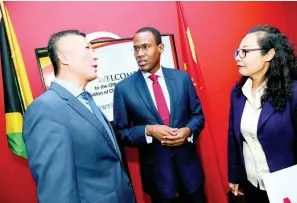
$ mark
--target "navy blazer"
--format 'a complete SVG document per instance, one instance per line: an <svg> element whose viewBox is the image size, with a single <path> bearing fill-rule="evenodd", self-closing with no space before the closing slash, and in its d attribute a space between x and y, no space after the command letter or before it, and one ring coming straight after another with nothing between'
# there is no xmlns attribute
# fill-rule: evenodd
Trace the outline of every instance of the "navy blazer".
<svg viewBox="0 0 297 203"><path fill-rule="evenodd" d="M140 70L116 85L114 91L114 120L115 130L122 141L127 146L138 146L143 187L145 192L149 194L158 188L158 190L164 198L174 198L177 192L177 185L178 177L181 176L186 187L189 192L193 192L201 186L203 182L203 174L195 143L185 142L181 147L165 147L158 141L154 139L153 144L147 144L145 137L145 128L147 124L153 125L158 124L164 125L164 124L155 106L144 78ZM200 102L195 90L192 80L186 72L174 69L162 68L170 99L170 127L176 128L189 127L194 135L194 142L204 127L204 118ZM178 165L175 171L173 164Z"/></svg>
<svg viewBox="0 0 297 203"><path fill-rule="evenodd" d="M56 83L52 83L51 88L35 100L29 107L24 116L23 135L28 156L30 169L33 177L37 184L37 194L39 203L135 203L134 193L126 171L123 165L120 157L117 153L111 140L104 127L93 113L86 108L82 103L63 87Z"/></svg>
<svg viewBox="0 0 297 203"><path fill-rule="evenodd" d="M297 126L297 81L293 81L293 99L290 101L286 101L286 108L281 112L275 110L269 101L267 101L263 104L261 113L258 121L257 134L265 154L270 172L277 171L296 164L296 144L297 134L296 130ZM240 123L246 100L246 98L242 93L239 97L236 92L236 86L231 93L231 103L229 119L228 146L228 174L229 182L235 184L242 183L246 178L246 174L243 153L243 143L244 139L240 131Z"/></svg>

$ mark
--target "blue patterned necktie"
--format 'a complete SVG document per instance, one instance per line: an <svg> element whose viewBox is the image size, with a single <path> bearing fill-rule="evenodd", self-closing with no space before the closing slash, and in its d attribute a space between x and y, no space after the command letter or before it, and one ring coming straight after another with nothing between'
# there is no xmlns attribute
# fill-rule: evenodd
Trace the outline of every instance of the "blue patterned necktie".
<svg viewBox="0 0 297 203"><path fill-rule="evenodd" d="M94 101L90 93L85 91L80 95L82 96L84 100L86 100L89 105L91 108L96 117L97 117L104 127L106 131L107 131L110 138L111 139L115 149L118 154L119 155L120 155L118 147L112 132L102 114L102 113Z"/></svg>

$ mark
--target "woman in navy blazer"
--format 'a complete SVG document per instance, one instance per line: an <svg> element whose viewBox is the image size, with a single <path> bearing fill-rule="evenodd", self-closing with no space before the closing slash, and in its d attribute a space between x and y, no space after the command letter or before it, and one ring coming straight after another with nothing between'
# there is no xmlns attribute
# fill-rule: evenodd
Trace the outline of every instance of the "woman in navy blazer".
<svg viewBox="0 0 297 203"><path fill-rule="evenodd" d="M264 203L269 202L263 181L263 175L289 167L296 164L297 114L297 66L296 57L294 53L293 47L287 37L281 33L277 28L267 25L262 25L252 28L242 40L238 49L233 53L240 73L242 77L238 84L232 89L231 96L231 103L229 121L228 144L228 170L229 186L232 193L236 195L244 195L247 203Z"/></svg>

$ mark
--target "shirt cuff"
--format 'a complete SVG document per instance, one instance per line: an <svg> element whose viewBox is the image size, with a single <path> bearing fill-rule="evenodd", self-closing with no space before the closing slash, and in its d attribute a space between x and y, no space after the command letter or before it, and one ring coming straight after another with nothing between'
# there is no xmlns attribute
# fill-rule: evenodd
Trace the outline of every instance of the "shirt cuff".
<svg viewBox="0 0 297 203"><path fill-rule="evenodd" d="M193 143L193 134L187 138L188 142Z"/></svg>
<svg viewBox="0 0 297 203"><path fill-rule="evenodd" d="M146 130L147 126L145 129L145 133L146 141L149 145L150 144L153 142L153 137L146 134Z"/></svg>

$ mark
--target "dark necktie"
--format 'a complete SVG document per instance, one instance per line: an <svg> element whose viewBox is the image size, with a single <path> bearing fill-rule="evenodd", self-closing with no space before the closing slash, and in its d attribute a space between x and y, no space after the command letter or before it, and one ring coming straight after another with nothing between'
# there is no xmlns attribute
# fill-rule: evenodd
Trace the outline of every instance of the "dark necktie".
<svg viewBox="0 0 297 203"><path fill-rule="evenodd" d="M96 117L97 117L104 127L106 131L107 131L110 138L111 139L115 149L118 154L119 155L120 155L119 148L118 150L117 144L112 132L102 114L102 113L94 101L92 97L89 93L85 91L81 94L83 98L84 99L85 99L91 108Z"/></svg>
<svg viewBox="0 0 297 203"><path fill-rule="evenodd" d="M161 117L165 124L165 125L169 126L170 122L170 115L163 92L160 85L158 81L158 77L160 76L154 75L150 75L149 77L153 82L153 84L152 84L155 97L157 107L159 114Z"/></svg>

